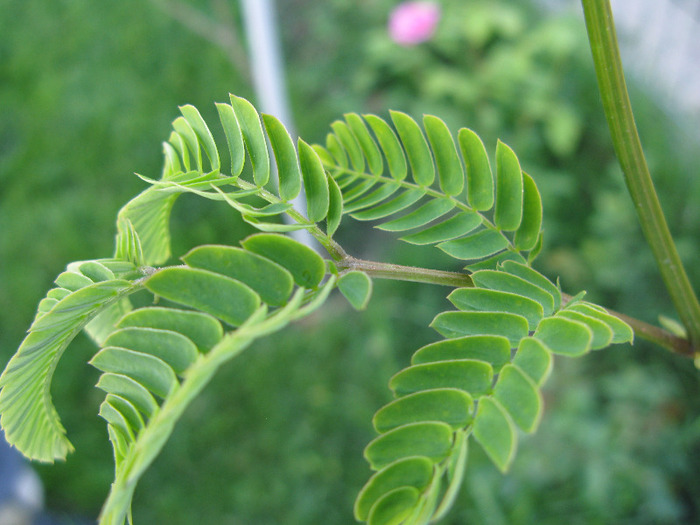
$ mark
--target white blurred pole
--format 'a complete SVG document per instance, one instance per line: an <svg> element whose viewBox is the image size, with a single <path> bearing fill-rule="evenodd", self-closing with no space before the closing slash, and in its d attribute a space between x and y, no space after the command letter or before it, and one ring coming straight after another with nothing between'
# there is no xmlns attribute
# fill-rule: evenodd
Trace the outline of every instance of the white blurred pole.
<svg viewBox="0 0 700 525"><path fill-rule="evenodd" d="M257 104L261 111L275 116L283 123L295 141L296 137L287 95L283 64L280 47L273 0L241 0L243 17L248 47L250 69L257 98ZM315 242L309 233L303 230L291 233L296 239L310 246L314 246ZM292 201L295 208L302 213L306 213L305 199L298 197Z"/></svg>
<svg viewBox="0 0 700 525"><path fill-rule="evenodd" d="M278 36L278 31L274 14L273 0L242 0L242 7L244 23L249 50L249 60L255 91L258 98L258 105L263 112L274 115L283 123L294 138L293 126L286 93L284 72Z"/></svg>

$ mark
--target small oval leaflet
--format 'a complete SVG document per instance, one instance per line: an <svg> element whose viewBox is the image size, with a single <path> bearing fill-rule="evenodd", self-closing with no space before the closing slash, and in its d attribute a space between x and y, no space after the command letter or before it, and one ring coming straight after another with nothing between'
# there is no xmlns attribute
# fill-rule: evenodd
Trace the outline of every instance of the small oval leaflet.
<svg viewBox="0 0 700 525"><path fill-rule="evenodd" d="M444 336L452 338L468 335L501 335L508 338L512 346L516 346L520 339L528 335L529 329L527 319L517 314L498 312L452 312L448 311L437 315L430 326Z"/></svg>
<svg viewBox="0 0 700 525"><path fill-rule="evenodd" d="M367 520L372 507L381 497L396 489L406 486L421 490L428 486L433 476L433 462L425 457L413 456L395 461L383 469L375 473L365 485L357 497L354 508L355 519L362 521Z"/></svg>
<svg viewBox="0 0 700 525"><path fill-rule="evenodd" d="M364 452L365 457L374 469L378 470L401 458L412 456L424 456L435 462L441 461L448 455L452 444L453 432L450 426L444 423L434 422L422 422L404 425L379 436L369 443Z"/></svg>
<svg viewBox="0 0 700 525"><path fill-rule="evenodd" d="M260 304L260 297L246 285L229 277L208 271L192 268L169 267L154 274L145 281L145 286L153 293L172 301L210 314L233 326L238 326L254 313Z"/></svg>
<svg viewBox="0 0 700 525"><path fill-rule="evenodd" d="M383 171L383 162L381 154L377 145L371 136L363 120L359 115L353 113L349 113L344 115L347 124L350 130L357 140L367 161L371 173L375 175L381 175Z"/></svg>
<svg viewBox="0 0 700 525"><path fill-rule="evenodd" d="M338 287L341 292L356 310L361 310L365 309L370 299L372 290L372 282L366 273L358 271L351 271L340 276L338 280Z"/></svg>
<svg viewBox="0 0 700 525"><path fill-rule="evenodd" d="M279 306L285 304L291 295L294 284L291 273L278 264L265 257L244 249L230 246L206 245L195 248L181 258L188 266L206 270L230 277L245 284L258 293L263 301L273 306Z"/></svg>
<svg viewBox="0 0 700 525"><path fill-rule="evenodd" d="M279 183L278 189L280 198L285 202L293 199L298 196L301 190L301 182L302 178L294 144L285 127L278 119L271 115L263 114L262 116L264 125L267 132L276 161Z"/></svg>
<svg viewBox="0 0 700 525"><path fill-rule="evenodd" d="M443 120L431 115L425 115L423 119L423 123L431 146L434 153L438 174L440 186L444 193L452 196L459 195L464 188L465 178L464 172L451 134Z"/></svg>
<svg viewBox="0 0 700 525"><path fill-rule="evenodd" d="M509 340L505 337L498 335L472 335L456 338L446 339L429 344L416 351L411 360L411 364L419 364L445 360L473 359L488 362L496 372L510 360L511 348Z"/></svg>
<svg viewBox="0 0 700 525"><path fill-rule="evenodd" d="M399 141L391 127L382 119L374 115L364 115L365 119L372 129L385 155L391 176L398 181L404 180L407 175L407 162Z"/></svg>
<svg viewBox="0 0 700 525"><path fill-rule="evenodd" d="M549 375L552 368L552 357L550 352L542 342L532 337L526 337L521 340L517 351L513 360L513 364L517 366L524 372L538 385L542 385Z"/></svg>
<svg viewBox="0 0 700 525"><path fill-rule="evenodd" d="M431 153L427 142L419 126L411 117L404 113L396 111L391 111L390 114L397 131L408 157L409 163L411 167L413 179L419 186L428 187L433 183L435 176L435 170Z"/></svg>
<svg viewBox="0 0 700 525"><path fill-rule="evenodd" d="M590 349L590 345L593 336L591 331L584 323L561 317L550 317L543 320L539 325L534 337L541 341L551 351L556 354L571 356L579 356L587 353Z"/></svg>
<svg viewBox="0 0 700 525"><path fill-rule="evenodd" d="M122 348L106 347L99 351L91 360L90 364L103 372L126 375L134 380L161 398L166 398L170 392L178 383L174 371L164 361L152 355Z"/></svg>
<svg viewBox="0 0 700 525"><path fill-rule="evenodd" d="M517 435L512 422L506 411L497 401L490 397L484 397L480 399L473 432L474 437L497 467L503 472L507 471L514 457L517 446Z"/></svg>
<svg viewBox="0 0 700 525"><path fill-rule="evenodd" d="M367 521L368 525L392 525L401 523L404 519L409 517L420 499L420 494L418 490L412 487L401 487L389 492L377 501L371 510Z"/></svg>
<svg viewBox="0 0 700 525"><path fill-rule="evenodd" d="M465 427L471 422L474 404L470 394L462 390L450 388L441 388L418 392L401 397L386 405L376 413L373 419L373 423L377 432L386 432L400 426L410 423L433 420L448 423L454 430Z"/></svg>
<svg viewBox="0 0 700 525"><path fill-rule="evenodd" d="M490 390L493 377L493 370L490 363L469 359L451 360L410 366L394 375L391 379L389 385L398 397L420 391L438 388L454 388L463 390L475 396L486 393Z"/></svg>
<svg viewBox="0 0 700 525"><path fill-rule="evenodd" d="M494 188L493 177L487 153L481 139L471 129L463 128L458 131L458 141L466 165L467 183L467 198L470 205L477 211L485 211L492 208L494 200Z"/></svg>
<svg viewBox="0 0 700 525"><path fill-rule="evenodd" d="M328 213L329 205L329 188L322 162L317 154L312 147L301 139L298 142L299 160L306 194L307 212L308 219L313 222L317 222L324 219Z"/></svg>
<svg viewBox="0 0 700 525"><path fill-rule="evenodd" d="M515 365L510 364L505 366L500 373L494 389L494 397L507 411L513 420L524 432L531 433L535 431L542 415L542 403L541 395L535 383L522 371Z"/></svg>
<svg viewBox="0 0 700 525"><path fill-rule="evenodd" d="M153 328L181 333L194 342L200 352L206 352L219 342L223 336L223 329L220 323L213 317L205 313L187 310L180 310L172 308L154 307L145 307L133 311L123 317L119 322L118 327L123 328L132 326Z"/></svg>
<svg viewBox="0 0 700 525"><path fill-rule="evenodd" d="M142 327L127 327L113 332L104 343L104 346L112 346L124 348L155 356L163 360L178 374L182 374L197 358L198 352L194 343L184 335L173 331Z"/></svg>
<svg viewBox="0 0 700 525"><path fill-rule="evenodd" d="M496 224L501 230L512 231L518 229L521 223L523 211L523 177L519 162L513 151L506 145L499 141L497 145L496 156L496 198L494 218Z"/></svg>
<svg viewBox="0 0 700 525"><path fill-rule="evenodd" d="M302 287L312 289L317 287L321 282L325 274L326 268L324 260L312 249L286 236L266 233L252 234L241 242L244 248L269 259L288 270L292 275L296 284Z"/></svg>

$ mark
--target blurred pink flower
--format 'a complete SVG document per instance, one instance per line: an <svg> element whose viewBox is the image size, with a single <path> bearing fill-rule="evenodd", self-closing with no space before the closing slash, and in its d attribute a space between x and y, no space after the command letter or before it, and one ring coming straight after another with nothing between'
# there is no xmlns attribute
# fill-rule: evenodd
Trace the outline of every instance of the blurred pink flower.
<svg viewBox="0 0 700 525"><path fill-rule="evenodd" d="M428 1L410 1L401 3L391 12L388 25L390 37L397 43L406 46L414 45L430 39L433 35L441 15L440 9L437 3Z"/></svg>

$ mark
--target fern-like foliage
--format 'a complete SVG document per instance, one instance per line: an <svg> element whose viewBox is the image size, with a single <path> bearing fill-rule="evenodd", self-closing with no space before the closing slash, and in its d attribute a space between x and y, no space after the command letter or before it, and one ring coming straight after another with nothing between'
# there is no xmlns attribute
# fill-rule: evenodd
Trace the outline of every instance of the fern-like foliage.
<svg viewBox="0 0 700 525"><path fill-rule="evenodd" d="M387 523L422 524L439 520L451 506L465 472L468 439L472 436L499 469L506 472L515 455L519 432L532 433L537 429L543 410L540 388L552 369L552 354L577 356L612 344L632 341L632 332L628 326L599 307L580 300L573 300L562 306L562 294L555 285L530 267L514 261L506 261L496 270L479 270L471 275L476 287L455 289L448 298L459 310L440 313L431 324L445 339L420 348L413 356L409 367L396 374L390 381L395 400L378 411L373 422L379 436L366 447L365 456L375 473L362 490L355 504L355 518L374 524Z"/></svg>
<svg viewBox="0 0 700 525"><path fill-rule="evenodd" d="M513 461L519 432L534 432L542 414L540 387L552 369L552 354L574 356L632 339L631 328L596 305L564 296L559 288L529 265L542 246L542 203L534 180L522 170L514 152L500 141L496 146L494 171L480 137L466 127L453 136L441 119L425 115L422 127L405 113L391 112L392 124L374 115L348 114L332 124L324 146L293 140L276 117L259 114L247 100L232 95L230 104L216 105L229 151L229 165L222 163L212 132L194 107L184 105L163 148L165 161L160 179L143 178L151 185L118 212L115 257L71 264L44 300L25 340L0 377L0 421L9 441L30 458L47 461L64 458L72 448L50 399L51 376L62 353L81 329L85 329L100 347L90 363L102 372L97 386L107 394L98 412L105 420L114 451L115 481L101 516L101 523L120 524L130 517L131 499L139 478L161 450L182 413L220 366L256 340L317 309L336 286L355 308L363 309L372 293L371 273L388 276L345 254L332 238L346 215L358 221L377 221L378 229L400 233L404 242L435 247L466 264L467 272L456 275L456 281L471 286L456 288L448 297L458 310L439 313L431 325L445 338L416 351L409 367L396 374L389 383L396 399L378 411L373 421L378 434L364 452L374 472L355 503L355 518L373 524L421 524L439 520L453 503L465 470L471 436L503 472ZM182 264L160 267L171 259L169 218L178 196L184 192L227 204L261 232L244 239L239 246L200 245L181 257ZM283 234L294 229L307 229L327 251L331 261ZM148 290L160 303L133 310L128 295L138 290ZM304 191L306 215L293 208L291 202ZM271 183L271 147L280 179Z"/></svg>

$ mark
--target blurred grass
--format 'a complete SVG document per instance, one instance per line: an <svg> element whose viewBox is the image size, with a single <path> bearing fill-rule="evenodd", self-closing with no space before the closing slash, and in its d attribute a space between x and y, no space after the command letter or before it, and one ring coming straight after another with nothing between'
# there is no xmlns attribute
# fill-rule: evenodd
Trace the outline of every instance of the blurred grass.
<svg viewBox="0 0 700 525"><path fill-rule="evenodd" d="M539 183L545 200L547 246L539 265L572 292L586 287L591 298L651 321L671 309L639 232L612 156L579 21L548 19L516 2L444 1L445 20L433 43L408 50L389 43L383 30L390 1L279 1L278 6L297 130L308 141L323 141L331 121L348 111L385 113L388 108L441 115L454 128L467 125L482 135L490 149L497 136L507 140ZM144 185L132 172L157 177L161 162L160 147L180 104L193 103L215 124L214 101L226 101L228 91L252 98L246 79L227 62L225 53L194 35L147 2L128 0L95 4L82 0L26 1L0 4L0 364L18 347L39 299L68 261L111 255L116 211ZM373 435L370 416L389 399L388 378L407 363L412 352L436 337L427 327L434 314L447 307L445 290L410 284L378 282L368 312L356 314L339 298L278 340L259 342L224 369L184 416L166 448L135 493L135 523L301 524L350 522L353 497L370 474L360 454ZM700 513L698 422L700 391L693 365L640 343L572 361L559 360L546 391L547 411L538 434L525 439L510 476L502 477L473 445L461 501L447 523L695 523ZM38 467L47 488L47 504L56 514L96 517L112 476L111 454L103 421L96 417L101 395L94 387L98 373L86 364L93 349L83 336L67 352L58 369L52 392L76 450L64 464ZM685 262L698 261L700 184L691 154L695 144L638 89L633 100L652 168ZM249 231L225 209L188 197L179 202L173 222L175 255L203 242L235 242ZM444 259L361 229L340 231L340 242L358 257L437 267ZM191 3L214 15L224 2L198 0ZM689 266L692 282L700 285L700 268Z"/></svg>

